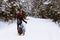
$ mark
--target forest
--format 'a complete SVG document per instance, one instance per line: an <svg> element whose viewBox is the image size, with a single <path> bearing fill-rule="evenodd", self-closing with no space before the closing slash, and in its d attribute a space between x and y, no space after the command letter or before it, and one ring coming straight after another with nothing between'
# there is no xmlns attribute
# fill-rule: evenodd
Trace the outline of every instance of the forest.
<svg viewBox="0 0 60 40"><path fill-rule="evenodd" d="M31 16L37 18L51 19L52 21L56 23L56 21L59 25L60 21L60 0L22 0L24 1L20 0L0 0L0 21L10 22L9 21L11 20L12 21L16 20L16 16L19 10L17 9L20 9L24 11L24 12L27 16Z"/></svg>

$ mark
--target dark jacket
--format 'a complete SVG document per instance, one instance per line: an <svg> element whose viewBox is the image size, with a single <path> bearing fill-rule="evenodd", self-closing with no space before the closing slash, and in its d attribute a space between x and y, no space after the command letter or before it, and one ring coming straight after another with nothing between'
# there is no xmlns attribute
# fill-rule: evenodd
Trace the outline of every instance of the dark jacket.
<svg viewBox="0 0 60 40"><path fill-rule="evenodd" d="M26 24L27 22L23 19L26 19L26 17L24 13L22 15L18 14L17 15L17 19L18 19L22 22L23 20Z"/></svg>

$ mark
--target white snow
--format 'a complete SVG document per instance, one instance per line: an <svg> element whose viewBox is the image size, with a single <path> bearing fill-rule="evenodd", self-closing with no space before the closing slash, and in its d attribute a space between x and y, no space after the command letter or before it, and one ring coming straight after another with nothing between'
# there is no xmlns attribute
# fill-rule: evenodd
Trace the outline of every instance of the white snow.
<svg viewBox="0 0 60 40"><path fill-rule="evenodd" d="M51 1L47 1L42 4L47 4L51 3Z"/></svg>
<svg viewBox="0 0 60 40"><path fill-rule="evenodd" d="M8 0L3 0L6 2Z"/></svg>
<svg viewBox="0 0 60 40"><path fill-rule="evenodd" d="M21 0L23 2L26 0Z"/></svg>
<svg viewBox="0 0 60 40"><path fill-rule="evenodd" d="M37 18L27 17L28 20L26 21L29 23L25 24L23 21L26 31L24 36L19 36L17 32L17 28L16 21L14 23L10 24L2 22L0 22L0 28L1 26L0 31L0 40L60 40L60 29L58 25L53 22L49 19L43 19L39 18L41 19Z"/></svg>

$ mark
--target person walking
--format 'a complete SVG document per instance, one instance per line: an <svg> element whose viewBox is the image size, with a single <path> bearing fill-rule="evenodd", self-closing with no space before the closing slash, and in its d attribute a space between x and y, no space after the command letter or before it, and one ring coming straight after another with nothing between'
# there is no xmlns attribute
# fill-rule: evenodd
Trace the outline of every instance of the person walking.
<svg viewBox="0 0 60 40"><path fill-rule="evenodd" d="M22 22L22 21L26 23L28 22L26 20L25 22L26 16L27 15L25 15L23 10L19 10L19 12L17 14L17 29L20 36L23 32L23 36L25 34L25 30L23 25Z"/></svg>

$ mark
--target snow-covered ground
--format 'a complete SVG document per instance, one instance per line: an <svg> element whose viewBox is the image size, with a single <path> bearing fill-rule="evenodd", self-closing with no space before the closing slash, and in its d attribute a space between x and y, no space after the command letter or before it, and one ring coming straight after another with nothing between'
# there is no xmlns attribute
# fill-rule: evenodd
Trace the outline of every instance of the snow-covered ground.
<svg viewBox="0 0 60 40"><path fill-rule="evenodd" d="M24 22L24 24L26 31L24 36L19 36L17 32L17 28L16 21L14 23L10 24L2 22L0 22L0 40L60 40L60 27L49 19L43 19L39 18L41 19L37 18L27 17L28 20L26 21L29 23L25 24Z"/></svg>

